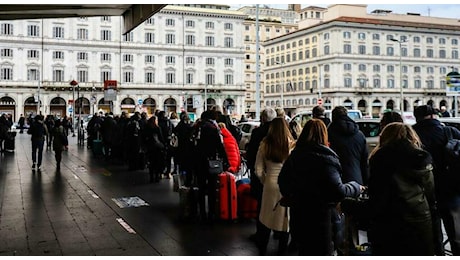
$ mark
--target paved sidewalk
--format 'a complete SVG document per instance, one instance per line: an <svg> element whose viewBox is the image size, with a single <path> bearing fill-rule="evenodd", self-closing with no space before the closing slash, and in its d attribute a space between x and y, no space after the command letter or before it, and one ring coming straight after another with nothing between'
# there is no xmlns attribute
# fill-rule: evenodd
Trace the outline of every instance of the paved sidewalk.
<svg viewBox="0 0 460 260"><path fill-rule="evenodd" d="M172 191L172 179L165 179L156 184L149 184L147 171L127 172L127 166L122 164L110 164L101 159L95 159L87 148L76 146L76 137L69 136L69 150L64 153L60 172L55 170L54 151L44 150L42 172L31 171L31 144L29 134L17 134L15 152L1 155L0 162L0 255L38 256L49 255L57 256L96 255L150 255L184 256L191 255L244 256L257 255L257 248L248 238L255 230L255 221L249 221L238 223L216 223L212 226L198 223L183 223L177 219L179 202L178 193ZM150 205L147 206L120 208L114 200L124 197L138 197ZM273 242L267 254L276 254L276 246Z"/></svg>

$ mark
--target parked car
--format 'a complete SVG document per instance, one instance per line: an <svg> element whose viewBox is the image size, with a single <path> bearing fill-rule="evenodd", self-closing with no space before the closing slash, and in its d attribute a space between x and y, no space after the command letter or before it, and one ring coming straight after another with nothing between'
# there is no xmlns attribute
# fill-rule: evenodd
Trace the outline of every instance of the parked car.
<svg viewBox="0 0 460 260"><path fill-rule="evenodd" d="M306 123L306 122L312 118L312 111L305 111L297 114L292 118L292 120L296 120L303 128ZM351 119L356 120L354 119L359 119L363 118L362 113L360 110L355 110L349 109L348 111L348 115ZM332 118L332 110L326 110L325 112L325 116L330 119Z"/></svg>
<svg viewBox="0 0 460 260"><path fill-rule="evenodd" d="M441 117L440 116L439 121L445 125L450 126L456 127L456 128L460 130L460 117Z"/></svg>
<svg viewBox="0 0 460 260"><path fill-rule="evenodd" d="M358 125L359 128L364 135L365 136L369 154L375 147L376 147L379 141L379 136L381 131L380 126L380 119L378 118L368 118L364 119L355 119L355 121Z"/></svg>
<svg viewBox="0 0 460 260"><path fill-rule="evenodd" d="M238 124L238 126L242 131L242 137L239 143L239 148L241 151L245 151L250 140L251 134L253 129L259 127L260 123L259 121L249 121L245 122L242 122Z"/></svg>

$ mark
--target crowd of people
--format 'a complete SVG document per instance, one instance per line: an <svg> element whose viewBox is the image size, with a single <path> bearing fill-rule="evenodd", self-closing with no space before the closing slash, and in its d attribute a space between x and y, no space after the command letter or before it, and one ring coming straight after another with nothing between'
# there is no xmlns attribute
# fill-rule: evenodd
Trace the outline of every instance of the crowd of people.
<svg viewBox="0 0 460 260"><path fill-rule="evenodd" d="M447 163L443 149L449 138L444 132L450 131L452 138L460 139L460 130L442 125L438 119L439 111L426 104L414 109L416 124L412 126L405 124L400 114L392 111L385 112L381 118L381 132L378 146L372 151L367 150L366 140L355 121L350 118L345 107L339 105L333 109L331 119L324 117L324 108L318 106L313 109L313 118L302 127L294 121L289 122L283 111L267 107L260 114L260 126L253 130L245 155L251 179L251 194L258 201L256 231L250 238L256 243L260 255L265 255L272 231L279 241L278 254L285 255L288 249L296 249L300 255L317 255L352 254L358 235L355 219L365 219L372 255L445 255L441 224L445 228L453 255L460 255L460 190L447 173ZM94 114L87 126L88 148L92 148L93 140L102 140L104 159L110 162L126 162L129 170L137 170L147 166L151 182L158 182L174 173L185 175L185 186L198 186L199 215L202 222L211 223L216 219L217 175L209 173L209 160L221 160L225 171L238 174L241 164L241 156L238 146L239 136L232 131L235 127L230 118L218 105L202 113L197 122L192 122L186 112L168 115L165 111L159 111L149 117L144 113L135 112L130 118L125 112L116 117L112 113ZM59 170L62 154L68 145L67 136L72 129L67 118L59 119L38 115L28 120L30 125L28 132L31 136L33 168L40 170L43 145L55 151L56 165ZM365 191L369 198L364 201L358 199ZM1 117L0 125L8 124L7 118Z"/></svg>

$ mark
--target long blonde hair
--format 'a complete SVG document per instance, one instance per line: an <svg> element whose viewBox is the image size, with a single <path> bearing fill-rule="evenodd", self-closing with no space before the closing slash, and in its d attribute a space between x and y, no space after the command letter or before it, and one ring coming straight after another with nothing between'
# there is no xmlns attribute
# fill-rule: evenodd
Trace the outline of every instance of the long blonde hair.
<svg viewBox="0 0 460 260"><path fill-rule="evenodd" d="M267 134L262 141L262 146L263 144L266 152L266 159L270 160L274 162L284 162L290 154L291 145L294 140L291 134L287 123L285 119L280 117L277 117L272 120Z"/></svg>
<svg viewBox="0 0 460 260"><path fill-rule="evenodd" d="M375 149L369 154L371 158L380 148L395 142L403 140L406 140L413 145L414 148L420 149L422 146L422 144L419 137L413 128L409 125L399 122L394 122L389 124L384 127L380 136L379 143Z"/></svg>

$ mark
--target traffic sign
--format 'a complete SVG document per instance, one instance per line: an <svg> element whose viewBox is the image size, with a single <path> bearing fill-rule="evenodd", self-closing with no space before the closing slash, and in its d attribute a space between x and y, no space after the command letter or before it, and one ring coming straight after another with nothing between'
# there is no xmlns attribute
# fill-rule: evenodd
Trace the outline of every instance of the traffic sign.
<svg viewBox="0 0 460 260"><path fill-rule="evenodd" d="M318 98L317 102L318 103L316 104L321 106L323 103L323 102L322 98Z"/></svg>

